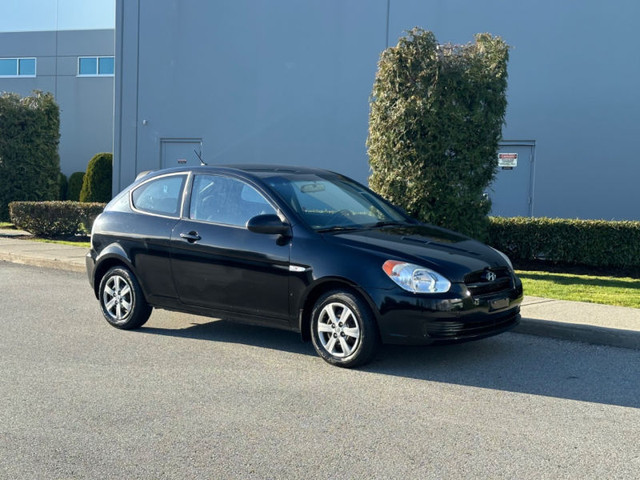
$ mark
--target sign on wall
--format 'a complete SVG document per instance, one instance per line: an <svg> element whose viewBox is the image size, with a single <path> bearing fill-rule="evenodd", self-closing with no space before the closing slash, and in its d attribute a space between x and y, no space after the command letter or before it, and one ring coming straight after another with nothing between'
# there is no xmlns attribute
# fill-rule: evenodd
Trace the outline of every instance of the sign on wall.
<svg viewBox="0 0 640 480"><path fill-rule="evenodd" d="M506 169L511 169L517 166L518 153L498 153L498 167Z"/></svg>
<svg viewBox="0 0 640 480"><path fill-rule="evenodd" d="M533 216L533 200L535 140L522 140L516 141L502 140L497 156L498 166L495 177L487 193L491 200L491 215L504 217L527 216Z"/></svg>

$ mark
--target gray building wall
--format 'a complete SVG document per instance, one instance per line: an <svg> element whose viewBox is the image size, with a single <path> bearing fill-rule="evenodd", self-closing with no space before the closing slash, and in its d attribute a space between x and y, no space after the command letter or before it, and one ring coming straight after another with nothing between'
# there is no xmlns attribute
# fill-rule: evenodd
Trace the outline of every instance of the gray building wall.
<svg viewBox="0 0 640 480"><path fill-rule="evenodd" d="M118 0L116 11L116 97L114 190L120 190L134 179L137 172L183 162L196 163L195 147L209 163L257 162L312 165L337 170L366 183L369 171L365 144L368 124L369 98L380 52L389 44L394 45L405 30L418 26L435 32L439 42L471 42L475 33L488 31L504 38L513 47L509 67L509 101L504 150L521 149L518 172L531 174L520 181L534 201L528 213L538 216L618 219L639 219L640 190L635 186L640 170L634 144L640 133L640 51L634 23L640 16L640 4L632 0L597 1L543 0L536 2L453 0L234 0L177 2L169 0ZM513 188L507 171L499 173L495 188L518 197L524 188Z"/></svg>
<svg viewBox="0 0 640 480"><path fill-rule="evenodd" d="M262 162L317 165L338 170L366 180L367 166L364 142L367 134L368 98L379 52L385 48L386 3L337 0L302 2L293 0L270 2L248 0L230 1L152 2L118 1L116 11L116 44L118 63L115 151L121 171L115 171L114 184L122 188L133 179L138 171L160 167L163 139L202 139L203 157L210 163ZM184 153L192 162L197 159L188 146Z"/></svg>
<svg viewBox="0 0 640 480"><path fill-rule="evenodd" d="M67 176L76 171L85 171L89 160L96 153L113 151L113 141L114 77L77 77L78 56L114 56L114 30L78 30L74 31L56 31L0 33L0 58L36 57L36 78L0 78L0 91L29 95L35 89L53 93L60 107L61 135L59 150L62 170Z"/></svg>

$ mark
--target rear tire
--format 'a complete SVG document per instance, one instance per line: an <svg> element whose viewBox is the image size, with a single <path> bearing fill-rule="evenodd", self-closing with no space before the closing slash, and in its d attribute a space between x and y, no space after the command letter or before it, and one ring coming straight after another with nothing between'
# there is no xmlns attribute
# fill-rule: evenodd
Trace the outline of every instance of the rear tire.
<svg viewBox="0 0 640 480"><path fill-rule="evenodd" d="M99 290L99 299L102 312L106 320L114 327L126 330L136 329L142 326L149 318L152 308L147 304L138 281L131 271L124 267L118 266L110 269L101 280Z"/></svg>
<svg viewBox="0 0 640 480"><path fill-rule="evenodd" d="M329 363L336 366L350 368L362 365L370 361L376 352L380 342L376 323L374 317L369 308L361 298L349 292L337 291L331 291L320 297L313 308L311 329L312 341L315 349L319 356Z"/></svg>

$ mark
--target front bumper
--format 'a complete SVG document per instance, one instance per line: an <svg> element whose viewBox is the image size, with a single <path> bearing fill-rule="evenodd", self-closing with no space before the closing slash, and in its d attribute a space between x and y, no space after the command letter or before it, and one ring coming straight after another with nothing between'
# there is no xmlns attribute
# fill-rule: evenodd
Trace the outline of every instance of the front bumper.
<svg viewBox="0 0 640 480"><path fill-rule="evenodd" d="M378 321L383 342L393 344L414 344L418 345L461 342L474 340L498 334L515 327L520 322L520 307L523 297L522 284L515 276L509 289L487 295L472 296L464 284L453 284L451 290L445 294L436 296L414 294L397 289L390 291L379 290L373 300L377 305L379 314Z"/></svg>

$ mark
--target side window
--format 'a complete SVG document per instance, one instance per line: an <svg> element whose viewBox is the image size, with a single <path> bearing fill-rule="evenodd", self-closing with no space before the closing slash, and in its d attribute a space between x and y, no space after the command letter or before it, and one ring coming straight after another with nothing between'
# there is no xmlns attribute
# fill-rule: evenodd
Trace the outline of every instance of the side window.
<svg viewBox="0 0 640 480"><path fill-rule="evenodd" d="M197 175L194 180L191 198L190 213L191 219L244 227L249 219L259 214L276 214L275 210L267 200L253 187L238 179L216 175Z"/></svg>
<svg viewBox="0 0 640 480"><path fill-rule="evenodd" d="M172 175L149 181L136 188L132 193L132 203L134 208L149 213L167 216L178 217L180 213L180 206L186 175Z"/></svg>

